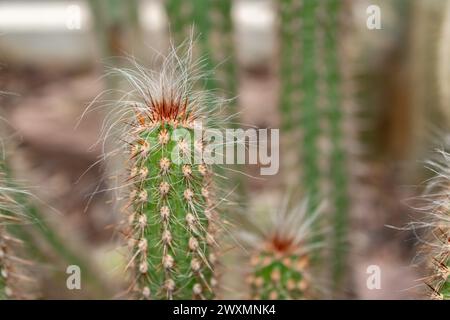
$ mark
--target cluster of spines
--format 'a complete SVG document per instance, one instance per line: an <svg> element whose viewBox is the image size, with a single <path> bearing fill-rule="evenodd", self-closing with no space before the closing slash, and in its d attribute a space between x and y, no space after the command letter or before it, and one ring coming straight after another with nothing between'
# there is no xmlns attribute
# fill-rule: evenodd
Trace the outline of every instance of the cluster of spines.
<svg viewBox="0 0 450 320"><path fill-rule="evenodd" d="M295 299L293 300L304 299L308 297L307 293L310 288L310 284L306 276L310 258L306 255L284 254L267 250L265 251L255 252L252 256L250 261L252 272L247 278L247 282L250 287L250 298L257 300L263 299L278 300Z"/></svg>
<svg viewBox="0 0 450 320"><path fill-rule="evenodd" d="M12 253L9 244L10 240L7 234L6 235L6 230L5 226L0 226L0 300L4 300L13 296L13 291L10 285L11 264L10 263L9 258Z"/></svg>
<svg viewBox="0 0 450 320"><path fill-rule="evenodd" d="M205 147L202 141L190 143L183 136L173 139L174 132L177 128L173 121L146 121L141 118L135 128L135 140L131 141L130 176L133 186L128 205L131 210L129 240L132 250L130 265L134 267L136 279L134 290L142 299L203 299L212 298L215 285L213 271L216 260L214 249L216 244L217 224L217 214L212 198L212 170L206 163L193 164L191 150ZM186 131L192 133L193 129L183 120ZM172 157L174 149L178 154L175 161Z"/></svg>
<svg viewBox="0 0 450 320"><path fill-rule="evenodd" d="M0 165L0 299L35 299L45 297L42 288L44 278L47 283L50 279L58 286L65 283L66 269L68 265L78 265L83 271L83 279L88 279L86 287L92 290L97 290L92 295L98 294L103 297L110 297L110 289L105 283L91 267L84 256L73 250L60 236L56 231L55 226L48 224L37 207L33 202L31 194L22 188L17 186L11 177L5 160ZM52 268L43 269L48 264L52 264Z"/></svg>
<svg viewBox="0 0 450 320"><path fill-rule="evenodd" d="M341 4L336 0L313 1L291 0L280 3L280 18L282 43L281 54L281 79L282 83L281 106L284 129L297 137L293 139L300 151L300 166L302 186L306 193L330 198L334 204L329 214L335 227L333 239L334 249L334 266L333 274L337 284L341 281L345 262L344 254L345 250L348 205L346 149L344 131L344 111L341 90L341 75L338 46L339 40ZM301 144L296 143L300 138Z"/></svg>

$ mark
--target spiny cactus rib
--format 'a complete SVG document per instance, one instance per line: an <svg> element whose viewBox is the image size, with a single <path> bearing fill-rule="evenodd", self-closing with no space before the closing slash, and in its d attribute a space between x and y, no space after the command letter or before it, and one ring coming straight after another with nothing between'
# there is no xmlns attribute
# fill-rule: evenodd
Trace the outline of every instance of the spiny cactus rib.
<svg viewBox="0 0 450 320"><path fill-rule="evenodd" d="M333 224L333 272L336 288L341 284L345 262L345 251L348 208L348 175L346 153L346 138L344 134L345 111L341 89L342 82L341 67L339 61L339 39L341 28L339 17L343 8L340 1L334 0L309 1L305 0L289 0L280 2L281 30L282 43L281 54L281 78L282 82L281 103L284 130L292 135L296 150L299 150L299 158L302 186L306 193L326 197L333 201L334 206L330 206L328 215ZM311 204L315 203L313 198Z"/></svg>
<svg viewBox="0 0 450 320"><path fill-rule="evenodd" d="M213 194L213 172L211 166L200 157L194 159L194 154L201 154L207 144L202 135L194 137L194 124L201 122L203 127L208 127L208 122L217 120L208 110L215 101L205 92L194 90L195 81L201 79L201 75L191 73L198 67L192 60L190 47L185 58L180 58L174 48L165 60L160 72L153 72L139 67L137 72L119 70L135 88L139 95L126 101L135 100L131 104L134 115L130 122L129 130L123 140L127 141L126 148L130 155L129 161L130 181L132 185L126 210L129 214L128 242L131 247L131 257L129 265L134 271L133 290L140 299L208 299L213 297L215 284L214 271L216 257L213 251L216 244L219 221Z"/></svg>
<svg viewBox="0 0 450 320"><path fill-rule="evenodd" d="M312 298L315 293L311 279L311 250L317 249L317 243L313 246L313 233L310 227L316 220L319 213L323 212L323 205L313 212L309 212L309 201L304 201L288 212L286 204L274 215L273 223L259 235L252 235L245 237L252 248L252 253L250 259L250 272L247 278L247 282L250 287L250 299L299 299Z"/></svg>

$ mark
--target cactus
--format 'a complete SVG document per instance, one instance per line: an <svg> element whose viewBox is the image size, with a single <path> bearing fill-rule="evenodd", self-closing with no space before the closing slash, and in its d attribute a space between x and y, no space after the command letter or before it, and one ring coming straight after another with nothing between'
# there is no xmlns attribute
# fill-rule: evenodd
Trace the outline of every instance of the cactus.
<svg viewBox="0 0 450 320"><path fill-rule="evenodd" d="M271 224L258 233L246 234L242 237L250 247L250 271L247 277L247 282L250 288L250 299L310 299L318 293L315 287L317 283L312 281L311 273L312 251L317 251L318 245L314 240L314 233L311 229L311 225L317 221L317 217L323 210L323 206L319 206L312 213L307 211L311 208L309 202L305 200L291 210L287 210L287 202L277 211L272 215Z"/></svg>
<svg viewBox="0 0 450 320"><path fill-rule="evenodd" d="M439 153L439 159L428 162L431 170L436 175L428 181L424 196L426 203L421 210L426 213L426 219L420 222L416 222L412 223L413 228L424 228L429 231L426 235L427 238L421 242L428 261L430 275L426 279L426 285L430 290L430 298L450 300L450 195L449 185L450 179L450 154L441 150Z"/></svg>
<svg viewBox="0 0 450 320"><path fill-rule="evenodd" d="M131 188L127 188L129 202L125 205L129 223L125 231L130 247L131 255L128 267L133 276L132 291L134 296L143 299L207 299L213 297L216 282L214 278L215 252L220 221L214 198L213 180L214 176L211 166L200 157L192 157L199 154L208 146L202 135L194 137L194 126L200 122L206 129L219 122L210 109L212 104L217 106L218 100L206 91L196 91L194 87L197 80L202 80L202 75L195 73L199 66L192 61L192 48L190 44L186 54L182 59L176 49L172 49L158 72L147 70L139 66L135 69L117 69L120 75L124 76L134 88L121 106L132 108L133 117L126 120L129 124L120 140L127 142L118 149L124 149L130 155L128 168L130 172L128 182ZM127 118L127 112L122 115Z"/></svg>
<svg viewBox="0 0 450 320"><path fill-rule="evenodd" d="M177 44L189 36L191 28L199 35L198 40L199 55L204 59L206 69L211 70L215 69L216 77L213 79L204 78L205 87L209 90L212 90L218 87L222 88L225 94L230 97L234 97L236 88L236 81L234 63L231 11L232 1L228 1L212 0L214 1L202 0L187 1L179 0L168 0L166 3L170 26L170 31Z"/></svg>
<svg viewBox="0 0 450 320"><path fill-rule="evenodd" d="M110 297L111 285L105 281L103 276L99 276L89 259L72 245L68 243L66 238L61 237L54 224L49 223L35 203L37 199L29 192L12 181L6 160L1 160L0 165L0 255L0 299L28 299L45 298L47 294L42 291L44 286L49 285L53 288L66 288L66 268L70 265L78 265L82 271L82 280L86 282L80 297L94 297L101 298ZM64 294L59 296L69 298L80 295L76 292L68 291Z"/></svg>
<svg viewBox="0 0 450 320"><path fill-rule="evenodd" d="M349 197L348 190L349 178L347 153L348 139L344 127L349 122L346 101L349 97L343 86L349 75L345 73L340 55L344 28L341 23L340 15L346 8L344 3L336 0L316 1L288 0L280 3L281 43L281 72L282 90L280 99L284 131L292 136L291 150L299 150L299 158L302 186L306 193L330 199L334 205L329 207L328 215L334 230L331 241L333 249L333 275L336 289L341 285L346 261L345 255L349 206ZM311 199L311 205L317 203L317 199Z"/></svg>

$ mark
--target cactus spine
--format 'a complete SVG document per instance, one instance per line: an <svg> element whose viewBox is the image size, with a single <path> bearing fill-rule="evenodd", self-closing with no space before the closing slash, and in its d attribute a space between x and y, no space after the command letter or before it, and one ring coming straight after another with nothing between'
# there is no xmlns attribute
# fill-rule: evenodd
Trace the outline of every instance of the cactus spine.
<svg viewBox="0 0 450 320"><path fill-rule="evenodd" d="M128 195L129 201L126 207L129 214L129 225L127 231L128 242L131 247L131 256L129 267L134 270L133 292L141 299L212 299L215 282L213 272L216 259L214 252L219 224L219 218L213 198L213 174L211 166L200 157L193 158L194 153L200 156L207 145L202 135L194 137L194 125L201 122L202 126L209 127L208 122L218 120L208 111L215 100L206 92L194 90L195 81L203 78L191 72L199 66L191 62L191 48L189 48L185 59L180 58L174 49L165 60L159 73L139 68L137 72L126 70L119 70L135 87L135 91L140 93L131 104L134 115L127 130L125 147L130 155L129 167L132 189Z"/></svg>
<svg viewBox="0 0 450 320"><path fill-rule="evenodd" d="M286 132L290 132L295 142L292 149L299 150L301 177L302 185L306 193L330 199L334 205L330 207L328 215L333 226L334 233L331 240L333 248L333 275L336 287L341 284L345 262L345 246L349 204L347 186L348 178L345 144L344 126L345 114L341 89L342 79L339 50L340 32L342 30L339 17L345 6L338 0L315 1L289 0L280 3L280 16L282 44L281 53L281 77L282 81L281 108L283 115L283 127ZM313 198L311 204L316 203Z"/></svg>

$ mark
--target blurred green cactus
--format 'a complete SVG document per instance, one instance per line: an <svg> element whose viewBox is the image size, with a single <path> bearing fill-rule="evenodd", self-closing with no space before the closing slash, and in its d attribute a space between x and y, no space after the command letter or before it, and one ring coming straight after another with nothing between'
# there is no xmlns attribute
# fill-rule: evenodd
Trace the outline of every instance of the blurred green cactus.
<svg viewBox="0 0 450 320"><path fill-rule="evenodd" d="M0 163L0 280L0 299L40 299L48 297L43 287L49 287L67 290L59 298L84 297L110 297L110 288L106 283L103 276L99 277L88 258L67 241L69 240L60 236L55 225L49 222L35 203L37 199L30 193L13 182L6 161L2 159ZM77 265L82 271L82 280L85 280L86 287L79 296L77 292L70 292L66 286L66 268L70 265Z"/></svg>

